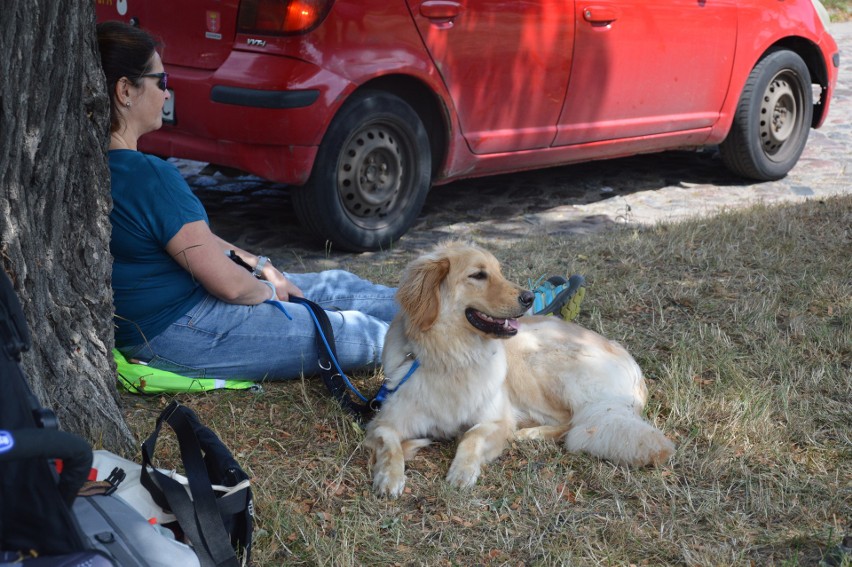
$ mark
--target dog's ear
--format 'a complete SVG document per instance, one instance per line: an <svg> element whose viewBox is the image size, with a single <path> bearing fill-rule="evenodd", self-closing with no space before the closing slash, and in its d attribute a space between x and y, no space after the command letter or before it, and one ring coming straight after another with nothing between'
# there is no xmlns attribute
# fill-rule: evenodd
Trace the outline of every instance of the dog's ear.
<svg viewBox="0 0 852 567"><path fill-rule="evenodd" d="M445 258L424 257L411 263L403 276L397 294L397 300L403 310L407 314L411 325L422 332L431 328L438 316L440 308L440 285L449 272L450 266L449 259Z"/></svg>

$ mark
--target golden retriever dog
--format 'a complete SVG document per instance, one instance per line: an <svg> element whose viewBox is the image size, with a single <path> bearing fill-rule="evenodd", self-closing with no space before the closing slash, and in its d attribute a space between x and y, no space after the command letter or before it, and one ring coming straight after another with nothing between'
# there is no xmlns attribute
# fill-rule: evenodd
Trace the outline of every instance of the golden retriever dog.
<svg viewBox="0 0 852 567"><path fill-rule="evenodd" d="M405 485L404 463L433 439L461 438L446 478L455 487L468 487L476 484L482 465L498 457L512 437L561 440L568 451L582 451L617 463L637 466L662 463L672 455L675 446L663 433L641 417L647 400L647 389L640 368L624 348L594 332L555 317L525 316L535 296L504 278L496 257L479 247L459 242L446 242L410 263L402 276L397 296L401 309L388 330L382 358L388 393L382 407L368 425L364 445L371 453L374 492L381 496L399 497Z"/></svg>

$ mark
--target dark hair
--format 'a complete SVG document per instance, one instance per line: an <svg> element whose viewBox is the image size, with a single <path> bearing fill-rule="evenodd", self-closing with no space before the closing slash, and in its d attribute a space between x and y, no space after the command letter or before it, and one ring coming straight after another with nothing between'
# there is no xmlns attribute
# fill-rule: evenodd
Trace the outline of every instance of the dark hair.
<svg viewBox="0 0 852 567"><path fill-rule="evenodd" d="M114 132L120 128L120 124L116 100L116 84L122 77L126 77L135 87L141 83L141 76L149 71L150 65L159 43L147 32L134 26L118 21L110 21L97 24L97 36L102 68L106 76L107 88L110 101L110 131Z"/></svg>

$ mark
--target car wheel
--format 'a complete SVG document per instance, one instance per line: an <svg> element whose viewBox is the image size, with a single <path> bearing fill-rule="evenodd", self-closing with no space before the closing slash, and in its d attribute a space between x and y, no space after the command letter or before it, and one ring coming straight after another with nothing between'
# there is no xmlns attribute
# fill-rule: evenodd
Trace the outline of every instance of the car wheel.
<svg viewBox="0 0 852 567"><path fill-rule="evenodd" d="M392 94L376 91L363 91L352 96L334 118L320 145L310 180L304 187L294 189L293 200L297 214L306 227L338 248L354 251L374 250L387 247L405 233L419 215L431 183L431 156L428 136L420 118L406 102Z"/></svg>
<svg viewBox="0 0 852 567"><path fill-rule="evenodd" d="M782 179L794 166L802 153L808 137L812 119L813 109L810 74L803 60L795 52L780 50L771 53L759 62L751 72L740 98L731 130L720 146L722 159L728 168L740 175L762 181Z"/></svg>

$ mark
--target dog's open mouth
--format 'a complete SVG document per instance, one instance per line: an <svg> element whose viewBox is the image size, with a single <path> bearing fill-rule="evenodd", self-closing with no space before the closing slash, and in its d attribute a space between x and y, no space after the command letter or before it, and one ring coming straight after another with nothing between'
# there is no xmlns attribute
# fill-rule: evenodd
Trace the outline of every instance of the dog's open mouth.
<svg viewBox="0 0 852 567"><path fill-rule="evenodd" d="M496 318L469 307L465 312L467 319L474 327L483 332L501 338L514 336L518 332L519 326L517 319L513 318Z"/></svg>

